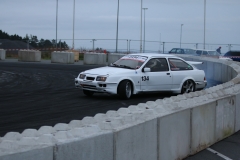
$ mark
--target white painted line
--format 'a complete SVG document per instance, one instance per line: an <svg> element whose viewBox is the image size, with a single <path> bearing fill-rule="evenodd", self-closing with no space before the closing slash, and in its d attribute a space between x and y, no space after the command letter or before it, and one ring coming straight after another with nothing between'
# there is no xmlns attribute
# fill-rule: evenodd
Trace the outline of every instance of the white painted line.
<svg viewBox="0 0 240 160"><path fill-rule="evenodd" d="M232 160L232 159L227 157L220 153L210 148L208 148L206 149L213 153L221 157L222 158L224 158L226 160Z"/></svg>

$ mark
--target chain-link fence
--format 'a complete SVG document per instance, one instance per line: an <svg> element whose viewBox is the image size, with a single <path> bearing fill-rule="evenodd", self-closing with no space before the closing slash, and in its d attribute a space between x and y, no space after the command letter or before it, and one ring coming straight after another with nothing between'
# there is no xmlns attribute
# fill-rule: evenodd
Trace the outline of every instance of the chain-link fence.
<svg viewBox="0 0 240 160"><path fill-rule="evenodd" d="M59 45L58 44L57 49L55 44L51 44L53 45L51 47L47 47L41 48L41 46L35 47L30 46L24 42L21 41L20 40L18 44L15 40L13 45L8 45L3 42L1 42L1 44L0 48L6 49L8 51L7 53L11 51L11 53L21 49L36 49L41 51L50 52L55 50L59 50L59 51L71 49L74 47L75 50L86 51L86 52L97 51L106 51L112 53L120 52L121 53L133 53L140 52L140 40L126 39L118 39L118 41L115 40L117 39L74 39L74 41L71 39L59 39L58 42L63 42L69 46L69 49L64 46ZM204 44L202 43L187 43L183 42L180 44L179 42L147 41L142 41L142 52L166 53L167 53L173 48L183 48L202 49L204 48ZM240 44L221 44L205 43L205 48L206 50L215 50L221 46L221 50L222 54L223 54L230 50L240 50ZM62 43L57 43L60 44Z"/></svg>
<svg viewBox="0 0 240 160"><path fill-rule="evenodd" d="M73 44L74 43L74 48L76 49L89 51L90 50L106 50L109 52L116 52L133 53L140 52L140 40L124 39L118 39L118 41L115 40L117 39L75 39L73 43L73 39L62 39L62 41L66 41L70 48L72 48ZM187 48L198 49L202 49L204 48L204 44L202 43L184 43L174 42L146 41L142 41L142 51L145 52L163 53L167 53L173 48ZM230 50L240 50L240 44L223 44L205 43L205 48L207 50L215 50L221 46L221 51L223 54Z"/></svg>

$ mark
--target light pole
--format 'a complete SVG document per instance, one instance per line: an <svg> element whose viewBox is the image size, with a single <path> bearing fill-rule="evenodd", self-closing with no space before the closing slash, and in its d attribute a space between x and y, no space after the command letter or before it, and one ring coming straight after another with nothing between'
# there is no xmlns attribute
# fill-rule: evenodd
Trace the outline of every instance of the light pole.
<svg viewBox="0 0 240 160"><path fill-rule="evenodd" d="M75 19L75 0L74 0L73 7L73 38L72 47L72 51L74 48L74 33Z"/></svg>
<svg viewBox="0 0 240 160"><path fill-rule="evenodd" d="M141 24L140 27L141 25L140 30L140 53L142 53L142 0L141 1L141 18L140 16L141 20Z"/></svg>
<svg viewBox="0 0 240 160"><path fill-rule="evenodd" d="M94 53L94 41L95 43L96 39L91 39L93 40L89 42L93 42L93 49L92 49Z"/></svg>
<svg viewBox="0 0 240 160"><path fill-rule="evenodd" d="M205 50L205 34L206 20L206 0L204 0L204 42L203 47Z"/></svg>
<svg viewBox="0 0 240 160"><path fill-rule="evenodd" d="M180 39L180 47L181 49L181 45L182 33L182 28L183 24L181 24L181 28Z"/></svg>
<svg viewBox="0 0 240 160"><path fill-rule="evenodd" d="M163 42L163 55L164 53L165 42Z"/></svg>
<svg viewBox="0 0 240 160"><path fill-rule="evenodd" d="M127 40L127 54L128 52L128 38Z"/></svg>
<svg viewBox="0 0 240 160"><path fill-rule="evenodd" d="M145 10L149 9L147 8L142 8L144 11L144 37L143 50L143 54L145 51Z"/></svg>
<svg viewBox="0 0 240 160"><path fill-rule="evenodd" d="M130 46L131 38L129 41L129 54L130 52L131 48L130 50Z"/></svg>
<svg viewBox="0 0 240 160"><path fill-rule="evenodd" d="M161 34L160 32L160 36L159 49L159 53L161 53Z"/></svg>
<svg viewBox="0 0 240 160"><path fill-rule="evenodd" d="M119 0L118 0L118 4L117 13L117 25L116 38L116 54L118 51L118 27L119 13Z"/></svg>
<svg viewBox="0 0 240 160"><path fill-rule="evenodd" d="M56 0L56 50L57 48L57 31L58 17L58 0Z"/></svg>

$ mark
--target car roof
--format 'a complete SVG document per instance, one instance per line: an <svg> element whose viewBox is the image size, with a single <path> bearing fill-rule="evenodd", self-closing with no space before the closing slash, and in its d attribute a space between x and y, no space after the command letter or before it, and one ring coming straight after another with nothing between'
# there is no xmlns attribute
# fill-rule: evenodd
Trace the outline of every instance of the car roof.
<svg viewBox="0 0 240 160"><path fill-rule="evenodd" d="M227 51L230 52L240 52L240 50L229 50L231 51Z"/></svg>
<svg viewBox="0 0 240 160"><path fill-rule="evenodd" d="M170 50L177 49L188 50L188 49L191 50L196 50L193 48L173 48Z"/></svg>
<svg viewBox="0 0 240 160"><path fill-rule="evenodd" d="M175 57L180 58L172 54L165 54L151 53L134 53L132 54L127 54L130 55L136 55L150 57L148 58L155 57Z"/></svg>
<svg viewBox="0 0 240 160"><path fill-rule="evenodd" d="M203 51L215 51L217 50L212 50L200 49L194 49L198 51L198 50Z"/></svg>

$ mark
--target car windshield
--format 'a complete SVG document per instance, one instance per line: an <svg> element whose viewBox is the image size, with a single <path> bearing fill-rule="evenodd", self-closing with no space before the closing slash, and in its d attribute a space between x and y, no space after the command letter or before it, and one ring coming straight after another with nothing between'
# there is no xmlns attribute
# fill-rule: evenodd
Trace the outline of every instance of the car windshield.
<svg viewBox="0 0 240 160"><path fill-rule="evenodd" d="M192 49L184 49L185 54L195 54L195 51Z"/></svg>
<svg viewBox="0 0 240 160"><path fill-rule="evenodd" d="M176 49L174 48L168 53L176 53Z"/></svg>
<svg viewBox="0 0 240 160"><path fill-rule="evenodd" d="M116 67L126 68L131 69L137 69L141 67L143 63L147 60L147 57L143 56L135 55L127 55L123 57L112 64L111 66Z"/></svg>

